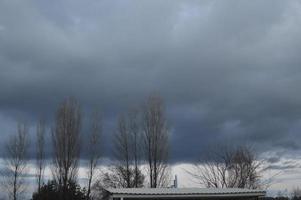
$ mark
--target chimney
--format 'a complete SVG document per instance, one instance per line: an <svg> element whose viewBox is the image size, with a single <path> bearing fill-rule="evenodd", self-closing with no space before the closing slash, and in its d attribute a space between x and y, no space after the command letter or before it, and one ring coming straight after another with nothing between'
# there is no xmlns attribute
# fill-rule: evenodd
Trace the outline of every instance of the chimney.
<svg viewBox="0 0 301 200"><path fill-rule="evenodd" d="M178 188L178 186L177 175L175 175L174 184L174 188Z"/></svg>

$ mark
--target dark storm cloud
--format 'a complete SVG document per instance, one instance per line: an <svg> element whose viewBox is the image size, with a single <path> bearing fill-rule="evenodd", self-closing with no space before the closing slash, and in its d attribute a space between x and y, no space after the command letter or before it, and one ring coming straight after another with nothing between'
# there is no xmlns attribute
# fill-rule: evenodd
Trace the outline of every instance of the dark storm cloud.
<svg viewBox="0 0 301 200"><path fill-rule="evenodd" d="M267 160L267 162L272 163L272 164L277 162L281 159L278 157L269 157Z"/></svg>
<svg viewBox="0 0 301 200"><path fill-rule="evenodd" d="M66 96L76 96L86 108L98 105L104 109L105 127L108 135L113 131L115 117L117 113L140 103L150 93L155 91L161 94L165 100L171 131L173 160L182 161L194 159L208 146L217 142L238 143L244 142L255 144L259 152L281 148L293 151L300 149L301 107L301 96L298 88L301 83L301 61L300 57L301 43L301 4L297 1L141 1L51 1L19 1L5 0L0 2L0 119L5 131L13 129L6 122L12 123L18 117L24 118L33 123L40 115L51 119L58 103Z"/></svg>

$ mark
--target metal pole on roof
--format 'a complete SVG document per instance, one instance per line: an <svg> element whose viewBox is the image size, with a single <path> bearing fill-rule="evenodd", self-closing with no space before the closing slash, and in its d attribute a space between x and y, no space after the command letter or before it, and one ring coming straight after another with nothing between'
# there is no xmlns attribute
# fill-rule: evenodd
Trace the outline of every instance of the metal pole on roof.
<svg viewBox="0 0 301 200"><path fill-rule="evenodd" d="M175 175L174 184L174 188L178 188L178 186L177 175Z"/></svg>

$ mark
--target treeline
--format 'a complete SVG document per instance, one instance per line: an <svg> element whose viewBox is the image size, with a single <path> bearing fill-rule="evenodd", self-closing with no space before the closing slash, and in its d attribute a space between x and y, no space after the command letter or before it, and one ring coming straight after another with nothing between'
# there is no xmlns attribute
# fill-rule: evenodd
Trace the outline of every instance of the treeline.
<svg viewBox="0 0 301 200"><path fill-rule="evenodd" d="M152 95L148 97L142 105L125 113L119 115L112 141L113 147L114 162L106 168L99 168L103 154L103 125L100 111L96 109L87 117L88 132L82 135L83 123L83 113L79 102L73 98L67 98L57 108L51 129L47 129L44 121L40 120L37 124L35 137L30 140L28 127L22 123L18 123L16 134L12 135L5 145L6 155L4 162L5 169L1 171L1 188L5 190L8 199L17 200L22 199L26 190L26 176L28 172L28 151L29 145L36 145L36 165L35 169L36 183L36 190L32 196L32 200L81 200L102 199L103 188L112 187L118 188L159 187L170 187L170 168L168 164L169 150L169 131L165 112L164 103L159 96ZM261 178L261 173L264 169L262 161L258 159L253 149L246 145L236 146L217 145L204 154L208 157L203 157L199 162L195 162L193 170L186 172L204 187L227 188L242 188L255 189L267 187L271 180L264 182ZM86 184L83 188L78 184L79 167L82 163L81 156L83 145L87 153L85 165L86 171L85 176ZM44 148L48 145L52 145L51 163L47 161ZM52 177L45 182L45 168L50 169ZM51 141L45 141L49 137Z"/></svg>
<svg viewBox="0 0 301 200"><path fill-rule="evenodd" d="M149 187L166 187L169 183L169 169L168 165L169 135L164 106L162 99L159 96L153 95L146 99L142 106L119 116L113 138L114 154L114 163L106 170L97 170L100 164L100 159L103 154L103 141L101 113L98 111L93 111L88 120L89 126L89 133L82 136L83 116L80 104L75 98L66 98L58 107L55 115L54 122L49 131L47 131L45 123L41 120L37 123L35 140L30 141L29 132L27 125L22 123L18 123L16 134L11 136L5 147L6 152L6 156L4 160L5 170L1 170L2 182L2 186L5 190L9 199L16 200L23 199L23 195L26 189L26 183L25 178L28 171L28 151L29 145L36 145L36 175L37 185L36 190L32 196L33 200L43 199L70 200L84 199L88 200L101 198L102 191L104 187L127 187L127 188L148 186ZM78 183L78 172L80 164L81 146L87 145L88 159L87 171L86 175L87 183L85 187L81 188ZM50 145L49 141L45 142L46 135L50 131L51 143L53 150L51 162L46 162L45 151L45 146ZM51 168L52 179L45 182L44 176L46 167ZM83 137L88 138L86 144L83 144ZM142 170L141 166L142 162L147 167Z"/></svg>

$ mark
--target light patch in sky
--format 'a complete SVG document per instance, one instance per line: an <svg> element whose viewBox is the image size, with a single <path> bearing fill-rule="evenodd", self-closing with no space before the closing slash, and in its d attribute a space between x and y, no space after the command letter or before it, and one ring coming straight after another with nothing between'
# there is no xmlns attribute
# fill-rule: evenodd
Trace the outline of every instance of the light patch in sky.
<svg viewBox="0 0 301 200"><path fill-rule="evenodd" d="M4 31L6 29L5 26L4 26L0 24L0 31Z"/></svg>
<svg viewBox="0 0 301 200"><path fill-rule="evenodd" d="M263 171L262 176L262 180L271 178L271 183L267 189L268 195L277 195L278 191L289 194L292 189L296 187L300 183L301 175L301 159L281 159L278 163L282 167L290 163L299 164L294 167L290 167L287 169L272 169ZM194 165L189 163L179 163L171 166L171 176L170 185L171 187L176 174L178 181L178 188L199 187L205 187L199 183L197 179L193 178L189 173L194 171ZM30 194L34 191L36 187L35 176L36 168L33 160L29 162L27 170L26 180L25 180L28 184L27 192ZM87 177L86 179L87 172L87 168L81 166L78 171L79 173L78 177L79 183L82 187L85 187L87 183ZM51 166L47 166L45 170L45 176L44 183L52 179ZM95 178L99 177L101 173L105 173L108 169L108 165L104 166L99 166L99 168L96 172ZM3 167L3 159L0 159L0 169L4 168ZM141 168L145 169L146 165ZM49 163L52 161L48 160L47 162ZM146 180L148 178L146 175Z"/></svg>

